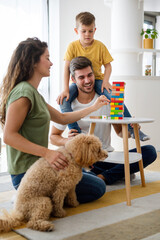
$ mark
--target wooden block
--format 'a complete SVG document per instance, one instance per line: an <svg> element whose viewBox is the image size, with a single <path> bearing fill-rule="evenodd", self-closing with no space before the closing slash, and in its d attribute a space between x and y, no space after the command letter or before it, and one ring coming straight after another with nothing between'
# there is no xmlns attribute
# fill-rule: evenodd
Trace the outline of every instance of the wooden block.
<svg viewBox="0 0 160 240"><path fill-rule="evenodd" d="M112 105L111 110L123 110L125 108L121 107L113 106Z"/></svg>
<svg viewBox="0 0 160 240"><path fill-rule="evenodd" d="M112 117L123 117L123 114L111 114Z"/></svg>
<svg viewBox="0 0 160 240"><path fill-rule="evenodd" d="M120 84L120 86L124 86L125 84L125 82L114 82L116 81L112 82L112 84Z"/></svg>
<svg viewBox="0 0 160 240"><path fill-rule="evenodd" d="M112 105L119 106L123 106L124 103L120 103L115 102L114 101Z"/></svg>
<svg viewBox="0 0 160 240"><path fill-rule="evenodd" d="M113 111L111 108L111 113L120 114L118 113L123 113L123 110L118 110L120 109L116 110L114 109Z"/></svg>
<svg viewBox="0 0 160 240"><path fill-rule="evenodd" d="M108 116L106 115L102 115L102 119L108 119Z"/></svg>
<svg viewBox="0 0 160 240"><path fill-rule="evenodd" d="M123 117L111 117L111 119L120 120L118 119L123 119Z"/></svg>
<svg viewBox="0 0 160 240"><path fill-rule="evenodd" d="M102 119L102 116L90 116L90 119Z"/></svg>
<svg viewBox="0 0 160 240"><path fill-rule="evenodd" d="M115 93L113 94L118 93L116 94L120 93L118 94L124 94L124 91L116 91L114 88L112 91L112 94Z"/></svg>
<svg viewBox="0 0 160 240"><path fill-rule="evenodd" d="M114 103L123 103L123 101L115 100L111 101Z"/></svg>

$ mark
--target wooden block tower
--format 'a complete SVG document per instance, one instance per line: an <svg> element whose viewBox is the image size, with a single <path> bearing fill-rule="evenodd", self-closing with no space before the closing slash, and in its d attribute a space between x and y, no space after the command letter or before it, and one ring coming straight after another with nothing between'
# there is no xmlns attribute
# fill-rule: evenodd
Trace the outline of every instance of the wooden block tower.
<svg viewBox="0 0 160 240"><path fill-rule="evenodd" d="M124 96L125 82L113 82L112 87L111 103L110 104L111 108L110 115L111 119L123 119L124 107Z"/></svg>

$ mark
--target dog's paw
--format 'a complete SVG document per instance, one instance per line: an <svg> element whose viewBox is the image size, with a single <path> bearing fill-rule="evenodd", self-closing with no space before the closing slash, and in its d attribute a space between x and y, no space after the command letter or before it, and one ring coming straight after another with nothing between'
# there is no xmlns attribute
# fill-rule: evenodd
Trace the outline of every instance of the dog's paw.
<svg viewBox="0 0 160 240"><path fill-rule="evenodd" d="M63 208L62 210L55 211L51 214L55 217L57 217L62 218L66 216L66 212Z"/></svg>
<svg viewBox="0 0 160 240"><path fill-rule="evenodd" d="M43 220L39 220L33 221L34 220L30 221L27 223L27 227L32 229L35 230L49 232L54 230L54 224L48 221Z"/></svg>
<svg viewBox="0 0 160 240"><path fill-rule="evenodd" d="M50 223L47 223L47 222L43 224L41 231L43 231L50 232L54 230L54 224Z"/></svg>
<svg viewBox="0 0 160 240"><path fill-rule="evenodd" d="M69 200L68 206L73 207L77 207L79 204L80 203L76 200L71 200L70 202Z"/></svg>
<svg viewBox="0 0 160 240"><path fill-rule="evenodd" d="M65 205L71 207L76 207L80 204L79 203L77 200L76 196L70 197L71 196L67 196L65 199Z"/></svg>

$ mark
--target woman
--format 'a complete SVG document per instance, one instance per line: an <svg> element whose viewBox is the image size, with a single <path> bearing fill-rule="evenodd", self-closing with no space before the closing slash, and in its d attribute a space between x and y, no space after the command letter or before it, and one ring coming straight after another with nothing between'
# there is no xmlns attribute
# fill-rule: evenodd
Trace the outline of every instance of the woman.
<svg viewBox="0 0 160 240"><path fill-rule="evenodd" d="M37 89L43 77L48 77L50 74L50 67L53 65L49 58L49 53L47 43L43 42L36 38L29 38L25 41L20 42L13 54L10 62L6 76L4 77L1 89L1 122L4 128L4 141L7 146L7 152L8 170L11 175L13 186L17 189L23 176L29 167L40 157L44 157L54 169L58 170L63 169L67 166L67 161L63 154L53 150L48 149L48 137L50 120L58 123L65 124L76 121L103 106L107 104L105 96L101 96L94 105L83 110L75 112L62 114L46 103L42 96L38 93Z"/></svg>

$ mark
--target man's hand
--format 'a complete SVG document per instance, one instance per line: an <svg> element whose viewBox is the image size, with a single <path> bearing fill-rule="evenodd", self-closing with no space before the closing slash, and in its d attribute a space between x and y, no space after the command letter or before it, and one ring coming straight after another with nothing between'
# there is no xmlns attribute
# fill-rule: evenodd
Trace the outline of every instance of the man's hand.
<svg viewBox="0 0 160 240"><path fill-rule="evenodd" d="M70 100L69 99L69 91L63 91L57 98L57 100L56 98L57 103L62 105L63 101L63 100L66 96L66 101Z"/></svg>
<svg viewBox="0 0 160 240"><path fill-rule="evenodd" d="M70 140L74 137L79 134L78 131L79 130L74 129L70 129L68 133L68 140Z"/></svg>

